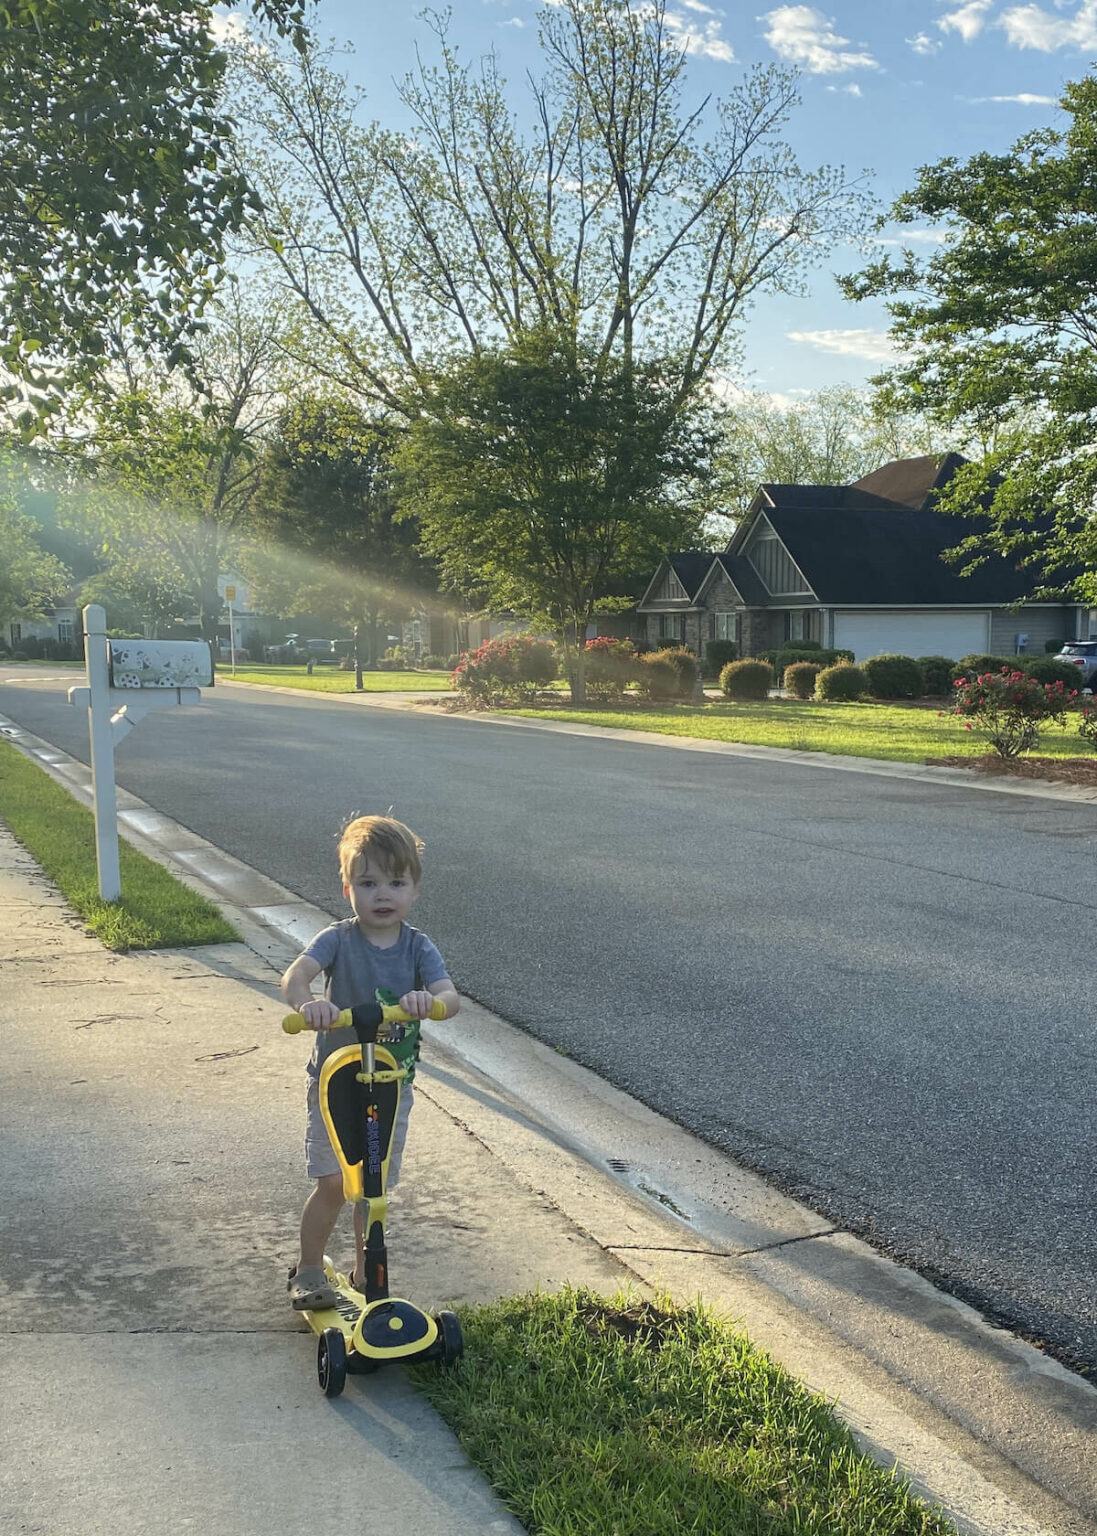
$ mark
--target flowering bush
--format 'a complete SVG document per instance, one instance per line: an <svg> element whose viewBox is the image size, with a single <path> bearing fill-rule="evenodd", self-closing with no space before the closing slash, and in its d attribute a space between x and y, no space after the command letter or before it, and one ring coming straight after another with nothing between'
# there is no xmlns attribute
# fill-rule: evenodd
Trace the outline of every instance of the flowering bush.
<svg viewBox="0 0 1097 1536"><path fill-rule="evenodd" d="M1049 720L1063 725L1066 713L1077 696L1077 690L1068 690L1061 681L1045 684L1007 665L997 671L955 678L952 713L967 719L967 728L985 734L993 747L1005 759L1036 747L1042 726Z"/></svg>
<svg viewBox="0 0 1097 1536"><path fill-rule="evenodd" d="M637 674L638 662L634 646L627 640L606 636L600 636L585 642L585 675L588 698L612 701L619 698Z"/></svg>
<svg viewBox="0 0 1097 1536"><path fill-rule="evenodd" d="M531 636L506 636L484 642L474 654L461 656L451 676L451 686L463 693L469 701L488 706L507 701L532 702L539 688L547 686L554 679L557 669L554 648L550 642Z"/></svg>
<svg viewBox="0 0 1097 1536"><path fill-rule="evenodd" d="M1092 750L1097 751L1097 707L1087 703L1082 706L1081 717L1078 726L1078 733Z"/></svg>

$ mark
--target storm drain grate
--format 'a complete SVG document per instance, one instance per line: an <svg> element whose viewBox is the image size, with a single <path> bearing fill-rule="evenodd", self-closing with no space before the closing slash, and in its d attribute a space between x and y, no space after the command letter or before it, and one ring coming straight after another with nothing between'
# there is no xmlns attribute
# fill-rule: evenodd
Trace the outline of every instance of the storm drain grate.
<svg viewBox="0 0 1097 1536"><path fill-rule="evenodd" d="M617 1158L610 1158L607 1165L614 1171L618 1173L624 1173L629 1171L629 1165L624 1160Z"/></svg>

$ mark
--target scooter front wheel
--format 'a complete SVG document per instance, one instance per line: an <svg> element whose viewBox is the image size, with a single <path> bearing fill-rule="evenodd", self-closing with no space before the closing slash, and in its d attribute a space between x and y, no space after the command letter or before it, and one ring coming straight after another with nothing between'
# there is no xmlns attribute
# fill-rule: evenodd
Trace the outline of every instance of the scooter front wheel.
<svg viewBox="0 0 1097 1536"><path fill-rule="evenodd" d="M437 1315L436 1320L439 1330L440 1353L438 1359L443 1366L452 1367L463 1353L463 1339L460 1323L456 1313L450 1310L442 1310Z"/></svg>
<svg viewBox="0 0 1097 1536"><path fill-rule="evenodd" d="M336 1397L344 1391L347 1371L347 1361L345 1337L340 1329L332 1327L324 1330L318 1339L317 1370L320 1388L326 1397Z"/></svg>

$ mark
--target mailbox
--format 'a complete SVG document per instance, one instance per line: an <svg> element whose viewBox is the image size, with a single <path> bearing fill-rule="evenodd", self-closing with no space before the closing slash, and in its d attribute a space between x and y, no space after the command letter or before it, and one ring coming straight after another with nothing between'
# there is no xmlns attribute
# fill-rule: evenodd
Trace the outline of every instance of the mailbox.
<svg viewBox="0 0 1097 1536"><path fill-rule="evenodd" d="M109 644L110 686L115 689L178 688L198 688L212 686L214 679L213 662L209 643L201 640L154 640L110 639Z"/></svg>

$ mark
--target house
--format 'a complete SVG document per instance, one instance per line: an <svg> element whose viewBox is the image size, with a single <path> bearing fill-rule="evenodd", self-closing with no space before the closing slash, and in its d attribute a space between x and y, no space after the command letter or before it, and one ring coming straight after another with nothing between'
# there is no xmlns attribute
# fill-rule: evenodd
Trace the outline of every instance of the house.
<svg viewBox="0 0 1097 1536"><path fill-rule="evenodd" d="M967 577L942 558L967 532L962 522L935 510L935 494L965 461L957 453L892 462L846 487L763 484L723 553L676 553L665 557L637 606L638 639L654 646L684 642L700 656L710 639L734 640L742 657L803 639L852 651L858 661L883 653L928 656L1043 654L1048 642L1089 636L1091 609L1066 602L1027 601L1037 586L1034 574L993 555Z"/></svg>

